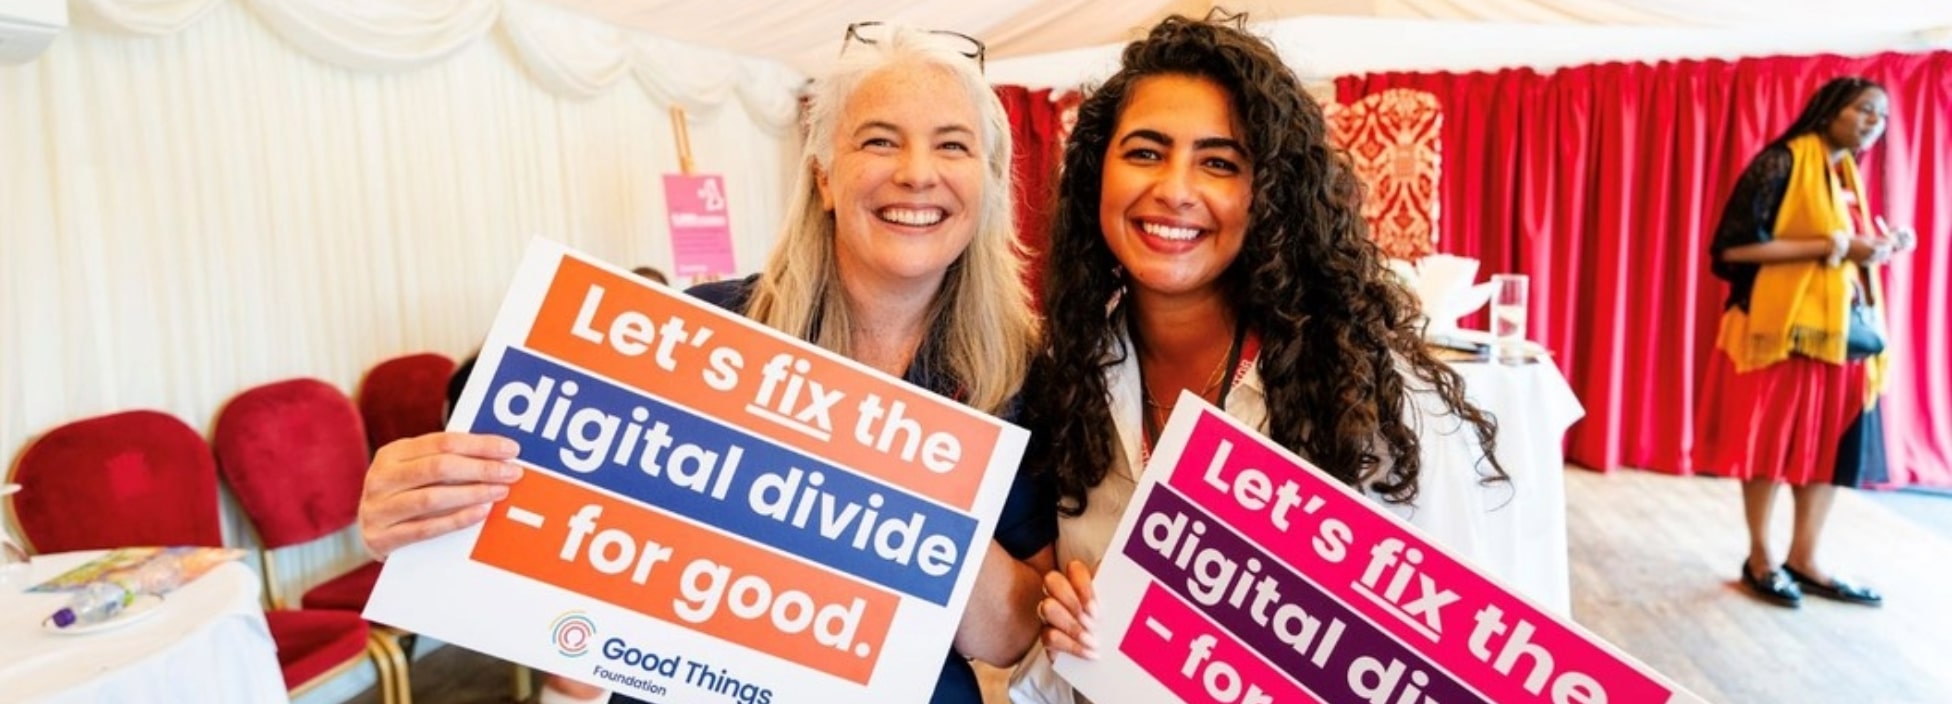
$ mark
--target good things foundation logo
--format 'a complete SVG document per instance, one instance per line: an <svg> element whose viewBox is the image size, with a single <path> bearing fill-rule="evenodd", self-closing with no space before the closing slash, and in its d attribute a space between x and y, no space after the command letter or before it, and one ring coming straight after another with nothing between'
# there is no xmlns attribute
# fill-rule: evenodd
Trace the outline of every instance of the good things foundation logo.
<svg viewBox="0 0 1952 704"><path fill-rule="evenodd" d="M592 621L582 611L569 611L556 618L551 627L552 636L556 648L562 655L570 657L579 657L587 653L596 636L596 630Z"/></svg>

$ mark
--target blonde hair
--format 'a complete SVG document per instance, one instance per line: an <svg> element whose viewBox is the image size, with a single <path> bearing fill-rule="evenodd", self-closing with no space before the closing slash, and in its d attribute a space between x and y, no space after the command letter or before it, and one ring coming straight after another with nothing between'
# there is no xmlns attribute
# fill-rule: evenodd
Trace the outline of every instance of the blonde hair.
<svg viewBox="0 0 1952 704"><path fill-rule="evenodd" d="M1019 389L1035 340L1036 326L1022 277L1013 212L1012 153L1007 114L973 61L926 32L897 28L877 44L850 46L835 69L812 85L808 118L808 133L785 227L759 278L747 310L749 318L851 358L849 307L844 287L838 284L835 215L822 206L816 176L833 159L833 138L848 98L868 79L881 71L906 66L924 66L948 71L965 88L981 116L981 141L987 169L974 237L965 251L949 266L929 310L925 345L962 390L960 401L983 412L996 413Z"/></svg>

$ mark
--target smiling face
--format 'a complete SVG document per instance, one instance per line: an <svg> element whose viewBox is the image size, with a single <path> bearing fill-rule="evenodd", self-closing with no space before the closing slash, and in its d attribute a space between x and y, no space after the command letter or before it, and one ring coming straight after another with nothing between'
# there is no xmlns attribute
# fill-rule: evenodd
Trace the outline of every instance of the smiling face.
<svg viewBox="0 0 1952 704"><path fill-rule="evenodd" d="M1182 75L1158 75L1134 82L1105 154L1099 214L1103 237L1141 294L1194 295L1215 293L1217 280L1238 255L1244 243L1252 199L1253 169L1226 90L1208 79Z"/></svg>
<svg viewBox="0 0 1952 704"><path fill-rule="evenodd" d="M1871 148L1884 132L1889 111L1889 99L1884 90L1874 87L1868 87L1858 93L1822 130L1822 137L1832 148L1859 151Z"/></svg>
<svg viewBox="0 0 1952 704"><path fill-rule="evenodd" d="M818 174L817 184L823 206L835 217L837 262L843 278L859 283L938 285L945 271L967 248L977 231L986 176L978 109L964 87L947 69L922 64L892 66L867 77L848 98L834 131L831 163Z"/></svg>

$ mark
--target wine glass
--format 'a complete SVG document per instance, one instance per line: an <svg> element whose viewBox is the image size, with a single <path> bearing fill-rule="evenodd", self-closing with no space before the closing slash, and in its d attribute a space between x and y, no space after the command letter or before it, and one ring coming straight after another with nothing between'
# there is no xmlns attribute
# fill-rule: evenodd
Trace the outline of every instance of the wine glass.
<svg viewBox="0 0 1952 704"><path fill-rule="evenodd" d="M1493 287L1491 304L1493 324L1494 354L1497 360L1503 363L1521 363L1527 360L1526 344L1529 277L1523 274L1497 274L1492 277Z"/></svg>

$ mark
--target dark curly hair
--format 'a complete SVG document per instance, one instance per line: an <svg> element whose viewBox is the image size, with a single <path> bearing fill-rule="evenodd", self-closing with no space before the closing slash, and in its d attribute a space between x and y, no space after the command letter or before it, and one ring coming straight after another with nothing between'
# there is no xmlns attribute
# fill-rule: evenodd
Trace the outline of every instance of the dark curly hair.
<svg viewBox="0 0 1952 704"><path fill-rule="evenodd" d="M1789 141L1804 134L1822 131L1847 107L1854 103L1866 90L1873 89L1884 91L1883 85L1869 79L1855 76L1843 76L1829 80L1810 97L1795 121L1776 138L1768 146L1786 146Z"/></svg>
<svg viewBox="0 0 1952 704"><path fill-rule="evenodd" d="M1259 369L1267 392L1268 436L1352 486L1368 486L1398 504L1415 500L1420 468L1418 431L1405 417L1406 371L1426 383L1451 412L1473 425L1491 467L1486 482L1507 477L1493 456L1495 421L1464 400L1461 378L1427 351L1419 335L1416 306L1407 290L1392 278L1360 215L1361 186L1346 157L1327 142L1324 114L1268 44L1239 28L1240 17L1209 16L1204 22L1173 15L1123 50L1122 68L1084 101L1064 161L1042 289L1046 313L1046 343L1034 360L1024 391L1028 426L1037 430L1028 461L1053 477L1063 515L1082 514L1089 490L1105 478L1115 456L1105 371L1124 362L1117 339L1127 323L1127 306L1106 313L1126 285L1124 274L1103 236L1099 219L1101 179L1109 142L1134 86L1144 78L1165 74L1205 78L1226 89L1253 165L1252 199L1244 247L1222 276L1221 287L1240 324L1262 333Z"/></svg>

